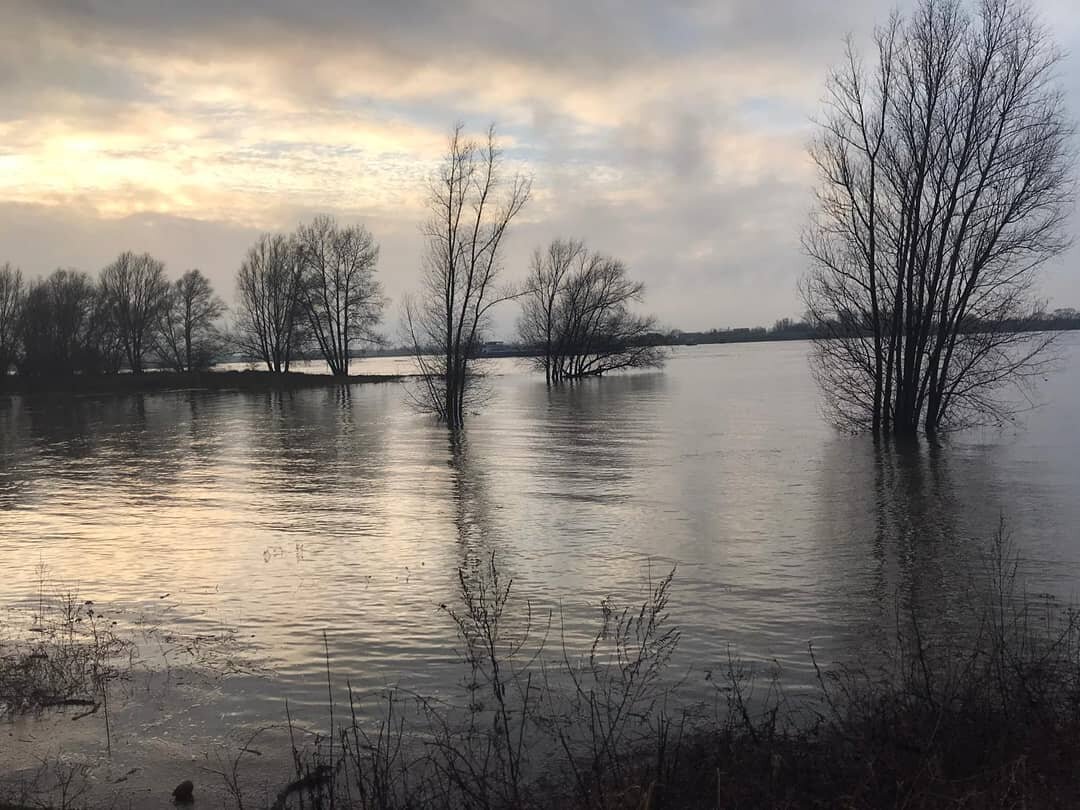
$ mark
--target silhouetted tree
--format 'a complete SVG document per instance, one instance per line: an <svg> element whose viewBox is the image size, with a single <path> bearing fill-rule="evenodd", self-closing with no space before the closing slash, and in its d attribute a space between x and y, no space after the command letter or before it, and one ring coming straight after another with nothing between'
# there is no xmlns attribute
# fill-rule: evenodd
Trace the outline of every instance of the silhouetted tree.
<svg viewBox="0 0 1080 810"><path fill-rule="evenodd" d="M519 337L522 343L537 351L536 365L543 369L548 383L599 375L618 369L653 367L663 364L663 350L649 339L656 328L654 319L632 313L629 305L641 301L644 285L626 278L626 267L619 261L587 250L581 241L554 240L545 251L537 250L534 255L519 325Z"/></svg>
<svg viewBox="0 0 1080 810"><path fill-rule="evenodd" d="M19 328L25 297L25 293L21 271L6 263L0 267L0 378L6 376L19 357Z"/></svg>
<svg viewBox="0 0 1080 810"><path fill-rule="evenodd" d="M1048 337L1020 333L1004 324L1030 320L1036 308L1031 296L1037 268L1067 247L1062 228L1071 205L1071 131L1056 76L1059 53L1027 4L1016 0L979 0L971 13L957 0L922 0L908 19L896 15L876 34L876 64L868 72L850 43L845 63L829 77L827 110L811 152L819 171L816 211L803 239L814 265L803 285L805 301L821 337L816 344L815 371L837 420L849 426L896 434L931 433L985 419L1008 417L1009 410L998 395L1004 385L1024 385L1043 370Z"/></svg>
<svg viewBox="0 0 1080 810"><path fill-rule="evenodd" d="M142 374L145 355L154 343L161 315L168 302L169 285L165 277L163 263L146 253L140 255L129 251L123 253L102 271L100 285L101 292L109 316L115 325L128 366L133 374Z"/></svg>
<svg viewBox="0 0 1080 810"><path fill-rule="evenodd" d="M471 364L480 346L489 311L495 304L514 296L509 290L495 290L500 268L500 246L510 222L522 210L530 195L531 181L519 174L506 183L494 129L490 127L483 145L465 138L460 124L453 131L440 169L432 180L429 201L431 217L423 230L427 239L423 287L417 299L405 302L406 324L421 374L421 384L414 397L420 406L435 413L452 428L461 427L475 378Z"/></svg>
<svg viewBox="0 0 1080 810"><path fill-rule="evenodd" d="M292 240L281 234L264 234L250 250L238 273L238 308L236 328L236 340L241 350L265 363L269 370L276 373L287 372L292 359L302 343L301 325L304 317L301 298L302 273L298 253Z"/></svg>
<svg viewBox="0 0 1080 810"><path fill-rule="evenodd" d="M93 360L85 368L87 372L113 374L119 373L126 361L125 345L120 325L117 321L109 297L100 284L94 286L94 297L89 329L86 335L85 355Z"/></svg>
<svg viewBox="0 0 1080 810"><path fill-rule="evenodd" d="M18 369L21 374L32 375L90 373L102 371L101 340L105 311L95 285L88 275L74 270L58 269L49 276L30 285L25 298L19 330L22 346Z"/></svg>
<svg viewBox="0 0 1080 810"><path fill-rule="evenodd" d="M544 370L547 383L553 382L554 372L553 361L560 336L559 306L567 278L572 272L575 264L585 253L584 243L574 240L554 240L549 245L545 253L536 248L530 269L527 291L522 300L523 311L518 326L519 338L524 345L540 352L539 362Z"/></svg>
<svg viewBox="0 0 1080 810"><path fill-rule="evenodd" d="M166 305L162 309L158 332L158 352L163 364L179 372L208 369L222 349L223 342L215 323L225 313L225 304L214 293L208 279L197 269L192 269L175 281L168 293Z"/></svg>
<svg viewBox="0 0 1080 810"><path fill-rule="evenodd" d="M372 236L363 226L340 227L332 217L322 215L298 229L295 238L302 273L301 298L312 338L335 376L348 375L350 355L355 343L362 340L375 342L378 338L374 330L381 318L384 301L375 273L379 249Z"/></svg>

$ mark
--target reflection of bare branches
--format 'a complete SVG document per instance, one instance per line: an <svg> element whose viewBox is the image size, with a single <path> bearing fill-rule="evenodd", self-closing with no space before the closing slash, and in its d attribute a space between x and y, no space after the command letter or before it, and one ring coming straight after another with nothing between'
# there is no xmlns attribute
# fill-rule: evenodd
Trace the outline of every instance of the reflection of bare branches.
<svg viewBox="0 0 1080 810"><path fill-rule="evenodd" d="M355 492L359 482L378 487L385 482L380 475L380 460L386 446L386 433L363 416L368 401L354 396L348 384L300 391L274 391L252 396L250 435L273 471L273 475L259 476L258 483L277 493L292 491L317 496L343 492ZM331 501L332 505L344 511L356 508L356 503Z"/></svg>

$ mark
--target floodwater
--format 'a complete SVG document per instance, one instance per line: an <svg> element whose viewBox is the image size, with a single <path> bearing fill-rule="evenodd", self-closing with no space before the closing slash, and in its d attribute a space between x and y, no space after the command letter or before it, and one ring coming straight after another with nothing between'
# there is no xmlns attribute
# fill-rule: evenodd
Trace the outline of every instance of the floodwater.
<svg viewBox="0 0 1080 810"><path fill-rule="evenodd" d="M554 391L512 359L492 362L491 399L458 440L409 405L402 385L394 383L276 393L177 391L142 396L0 399L0 605L32 607L44 588L67 588L111 612L120 626L166 628L171 638L227 640L212 677L177 676L177 687L140 700L136 688L114 712L114 755L127 767L154 770L149 761L196 762L223 738L284 720L284 700L297 721L317 727L325 715L327 658L337 687L365 692L396 683L429 695L446 691L460 680L452 625L438 606L456 600L457 570L494 554L520 605L556 612L555 624L574 643L595 626L604 597L632 603L649 583L677 566L670 616L684 630L676 666L688 671L691 689L730 656L778 664L792 684L810 682L809 642L821 661L844 660L891 622L900 601L927 598L944 611L976 573L1002 517L1022 554L1027 587L1072 599L1080 587L1080 335L1061 338L1061 368L1039 388L1040 404L1007 430L966 431L934 447L896 449L839 433L825 422L802 342L678 348L663 371L617 375ZM100 734L48 717L22 720L0 734L0 762L19 764L53 745L68 751L101 750ZM399 371L400 361L374 359L353 365L358 373Z"/></svg>

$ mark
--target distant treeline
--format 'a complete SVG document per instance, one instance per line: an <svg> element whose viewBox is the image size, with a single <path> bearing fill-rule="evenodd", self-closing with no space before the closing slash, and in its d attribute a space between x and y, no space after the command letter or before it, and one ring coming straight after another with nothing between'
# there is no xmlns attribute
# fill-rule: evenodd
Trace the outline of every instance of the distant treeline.
<svg viewBox="0 0 1080 810"><path fill-rule="evenodd" d="M702 332L676 330L649 335L650 339L661 345L684 345L796 340L811 340L828 336L832 332L824 325L816 325L807 321L785 318L776 321L772 327L747 327L714 329ZM1049 312L1038 312L1026 319L1012 319L995 325L995 331L1032 332L1080 330L1080 311L1073 308L1059 308ZM978 332L986 326L973 319L962 328L966 332ZM868 324L864 334L869 335L873 332Z"/></svg>
<svg viewBox="0 0 1080 810"><path fill-rule="evenodd" d="M348 375L348 359L361 355L360 342L382 355L415 354L416 346L378 350L379 339L373 330L386 304L374 275L378 247L363 228L341 228L328 217L320 217L290 238L266 235L249 252L237 276L240 299L233 328L224 327L225 306L200 270L189 270L173 281L167 280L163 263L147 254L123 253L96 277L74 269L61 269L30 283L12 265L0 265L0 376L14 372L24 377L114 374L124 370L137 374L150 367L186 373L200 371L237 356L260 361L271 371L288 371L290 360L322 355L336 375ZM657 364L660 357L640 351L649 347L818 339L834 333L827 325L783 317L770 327L719 328L706 331L655 331L652 319L632 316L624 304L641 295L641 285L625 281L625 269L619 262L587 253L581 245L555 242L547 255L537 254L533 274L544 283L558 248L578 262L549 284L551 296L538 295L546 286L534 280L526 293L518 343L483 342L470 352L479 357L532 356L552 379ZM1080 310L1060 308L993 325L996 331L1029 332L1080 330ZM975 333L987 327L973 319L961 331ZM603 306L591 302L598 289Z"/></svg>

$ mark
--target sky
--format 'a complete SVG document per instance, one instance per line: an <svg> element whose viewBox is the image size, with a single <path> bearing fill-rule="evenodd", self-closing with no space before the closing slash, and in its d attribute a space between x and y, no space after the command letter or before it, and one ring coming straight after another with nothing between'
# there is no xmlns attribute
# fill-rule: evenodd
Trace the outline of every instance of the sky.
<svg viewBox="0 0 1080 810"><path fill-rule="evenodd" d="M573 237L621 259L646 286L645 306L664 326L690 330L763 324L802 312L796 285L807 263L798 242L811 205L814 173L806 153L828 68L840 58L846 33L865 44L895 4L884 0L456 0L182 0L0 0L0 262L11 261L32 278L64 265L95 273L123 250L148 251L164 261L171 277L198 266L231 303L236 270L259 232L289 230L319 212L367 225L381 245L379 274L392 305L387 318L392 328L402 296L419 286L427 184L456 121L479 133L494 121L510 168L533 175L533 199L507 236L504 274L508 280L524 277L532 250L556 237ZM1069 0L1032 0L1067 56L1060 72L1071 114L1080 117L1080 18ZM1054 306L1080 306L1080 249L1075 248L1047 268L1040 293ZM507 336L516 314L511 305L497 316L499 336Z"/></svg>

